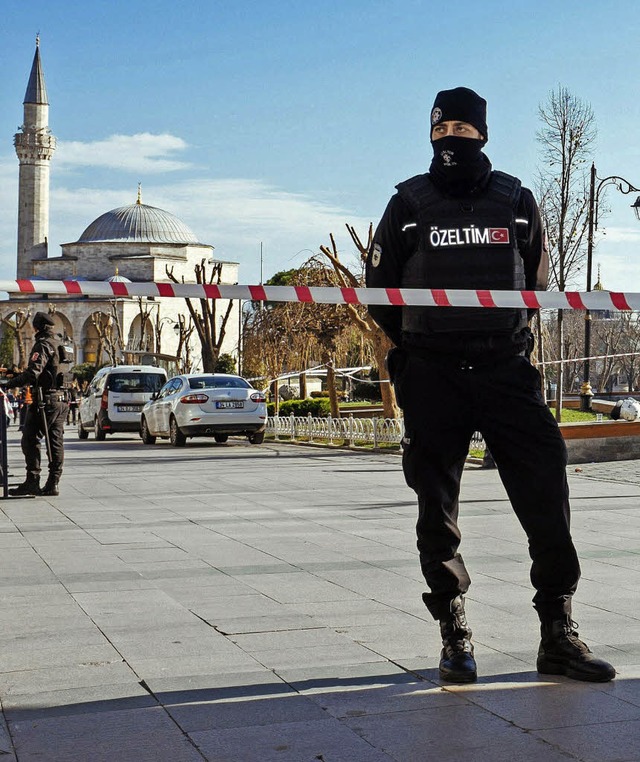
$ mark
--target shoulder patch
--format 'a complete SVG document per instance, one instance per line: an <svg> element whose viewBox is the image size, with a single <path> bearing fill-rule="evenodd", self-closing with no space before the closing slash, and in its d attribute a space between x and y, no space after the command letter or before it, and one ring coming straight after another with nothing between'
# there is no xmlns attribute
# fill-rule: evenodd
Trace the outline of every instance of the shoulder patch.
<svg viewBox="0 0 640 762"><path fill-rule="evenodd" d="M38 352L33 352L31 357L30 360L34 362L38 360L39 356L40 356Z"/></svg>
<svg viewBox="0 0 640 762"><path fill-rule="evenodd" d="M381 261L382 249L380 245L376 243L373 247L372 252L371 259L371 263L373 267L378 267Z"/></svg>

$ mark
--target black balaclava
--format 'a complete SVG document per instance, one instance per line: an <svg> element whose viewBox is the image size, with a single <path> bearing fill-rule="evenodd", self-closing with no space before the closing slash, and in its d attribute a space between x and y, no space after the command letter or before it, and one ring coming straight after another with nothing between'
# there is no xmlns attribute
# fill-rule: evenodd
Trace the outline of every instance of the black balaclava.
<svg viewBox="0 0 640 762"><path fill-rule="evenodd" d="M486 122L486 101L471 89L460 87L439 92L435 99L431 113L431 129L441 122L448 121L461 121L469 123L481 133L483 139L475 139L457 136L448 136L435 140L431 140L434 154L429 171L433 180L439 188L450 195L457 196L471 194L485 185L491 172L491 163L482 150L488 139L488 130Z"/></svg>

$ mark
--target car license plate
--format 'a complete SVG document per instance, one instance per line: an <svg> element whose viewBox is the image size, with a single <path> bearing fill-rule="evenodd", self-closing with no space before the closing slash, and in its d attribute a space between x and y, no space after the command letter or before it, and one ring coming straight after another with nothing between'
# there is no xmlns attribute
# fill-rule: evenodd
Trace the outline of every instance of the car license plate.
<svg viewBox="0 0 640 762"><path fill-rule="evenodd" d="M241 401L216 401L216 409L236 409L240 408L240 409L244 407L244 403Z"/></svg>
<svg viewBox="0 0 640 762"><path fill-rule="evenodd" d="M120 412L140 412L141 410L141 406L135 405L121 405L117 406L117 411Z"/></svg>

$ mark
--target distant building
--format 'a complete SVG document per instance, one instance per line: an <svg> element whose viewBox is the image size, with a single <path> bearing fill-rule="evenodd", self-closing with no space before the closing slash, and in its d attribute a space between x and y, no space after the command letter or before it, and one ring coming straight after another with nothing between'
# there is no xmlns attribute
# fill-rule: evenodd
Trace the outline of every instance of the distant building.
<svg viewBox="0 0 640 762"><path fill-rule="evenodd" d="M62 244L60 256L49 257L49 166L56 148L56 140L49 128L48 115L49 107L38 39L24 101L24 122L13 139L19 163L17 279L119 281L123 282L168 281L166 268L172 269L177 280L195 283L195 266L203 261L221 266L222 284L238 283L238 263L213 260L213 246L200 242L188 226L171 213L142 203L140 188L135 203L105 212L90 224L75 242ZM18 310L51 312L58 329L74 343L76 362L105 362L108 358L100 335L103 325L109 324L112 335L121 330L124 350L121 360L150 359L149 355L175 355L180 341L179 314L188 320L188 312L184 299L157 298L62 296L39 293L28 295L12 295L9 300L0 302L0 316L9 322ZM238 304L234 302L221 352L237 356L239 331ZM201 351L196 332L191 335L191 357L197 370ZM228 301L219 301L217 306L220 316L226 312Z"/></svg>

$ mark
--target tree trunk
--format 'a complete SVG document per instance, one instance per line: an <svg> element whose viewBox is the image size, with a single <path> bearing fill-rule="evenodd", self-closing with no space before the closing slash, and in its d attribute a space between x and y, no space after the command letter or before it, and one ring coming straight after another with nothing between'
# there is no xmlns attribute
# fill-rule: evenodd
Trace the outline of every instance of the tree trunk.
<svg viewBox="0 0 640 762"><path fill-rule="evenodd" d="M544 340L543 336L541 314L539 309L536 314L536 333L537 355L538 369L541 376L541 390L545 404L547 403L546 368L544 364Z"/></svg>
<svg viewBox="0 0 640 762"><path fill-rule="evenodd" d="M202 360L203 372L208 373L214 373L217 360L217 354L209 342L201 342L202 348Z"/></svg>
<svg viewBox="0 0 640 762"><path fill-rule="evenodd" d="M327 372L327 384L330 400L331 416L334 418L340 418L340 413L336 385L336 379L333 360L329 360L326 362Z"/></svg>
<svg viewBox="0 0 640 762"><path fill-rule="evenodd" d="M556 420L559 424L562 419L563 385L564 379L564 365L563 361L564 357L564 337L563 314L563 310L558 310L557 326L558 340L558 357L559 361L556 382L556 399L555 403L556 415Z"/></svg>
<svg viewBox="0 0 640 762"><path fill-rule="evenodd" d="M380 329L372 330L371 338L374 356L379 372L383 410L383 414L385 418L394 419L400 417L400 411L396 401L395 392L391 383L389 383L389 377L385 362L387 353L391 347L391 342Z"/></svg>
<svg viewBox="0 0 640 762"><path fill-rule="evenodd" d="M306 373L300 373L299 378L299 385L300 391L299 393L300 399L307 399L307 377Z"/></svg>

